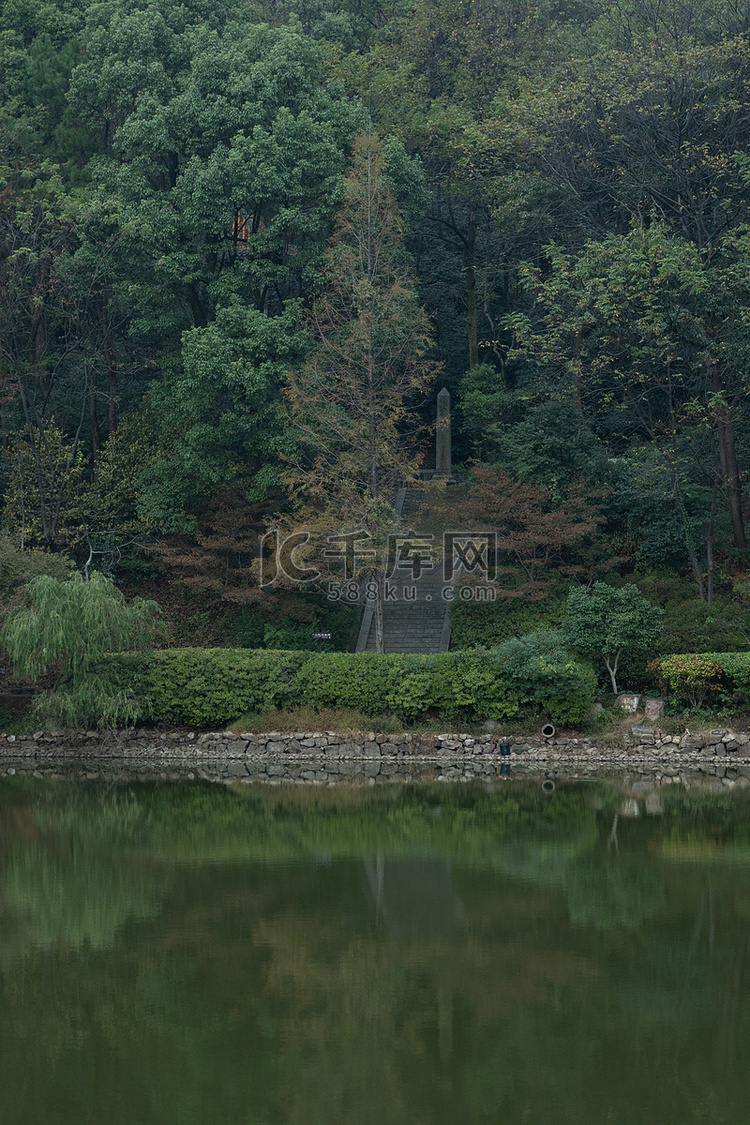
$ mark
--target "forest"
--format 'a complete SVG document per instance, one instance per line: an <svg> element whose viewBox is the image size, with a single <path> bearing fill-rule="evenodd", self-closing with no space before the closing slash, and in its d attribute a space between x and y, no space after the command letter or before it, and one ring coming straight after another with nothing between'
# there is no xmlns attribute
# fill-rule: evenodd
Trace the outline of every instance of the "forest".
<svg viewBox="0 0 750 1125"><path fill-rule="evenodd" d="M288 649L315 648L314 632L331 633L330 647L348 650L357 614L313 584L260 587L259 544L269 528L364 529L376 540L393 528L392 496L398 481L417 480L434 447L435 397L443 385L451 392L454 484L445 490L448 507L498 535L497 598L490 604L455 604L451 609L454 647L489 646L560 622L573 585L633 586L666 613L654 654L739 651L750 643L746 476L750 457L750 5L737 0L94 0L3 0L0 10L0 599L7 608L31 575L104 572L127 594L154 598L163 608L168 644Z"/></svg>

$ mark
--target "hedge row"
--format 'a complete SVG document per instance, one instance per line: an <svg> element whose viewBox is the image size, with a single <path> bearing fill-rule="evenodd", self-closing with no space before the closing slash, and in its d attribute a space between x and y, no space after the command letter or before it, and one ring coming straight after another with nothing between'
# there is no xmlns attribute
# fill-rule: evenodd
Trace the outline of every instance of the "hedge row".
<svg viewBox="0 0 750 1125"><path fill-rule="evenodd" d="M734 696L737 703L750 703L750 653L744 652L727 653L711 653L677 654L659 658L649 663L649 671L656 676L662 689L674 698L698 707L716 695Z"/></svg>
<svg viewBox="0 0 750 1125"><path fill-rule="evenodd" d="M353 708L370 715L392 712L406 722L430 715L448 721L505 720L523 713L542 712L558 723L577 723L587 714L594 697L595 679L590 669L571 660L552 665L540 658L529 675L528 660L522 674L500 655L485 651L421 656L403 655L291 652L271 650L177 649L157 651L147 656L114 656L109 659L120 687L139 698L143 720L201 727L219 727L241 716L277 708L287 710L296 706Z"/></svg>

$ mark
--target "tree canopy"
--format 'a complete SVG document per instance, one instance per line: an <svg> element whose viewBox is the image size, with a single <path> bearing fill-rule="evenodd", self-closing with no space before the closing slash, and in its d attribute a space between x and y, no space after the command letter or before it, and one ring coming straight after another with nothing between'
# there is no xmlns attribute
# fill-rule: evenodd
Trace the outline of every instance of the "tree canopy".
<svg viewBox="0 0 750 1125"><path fill-rule="evenodd" d="M167 614L204 623L190 636L226 644L232 628L229 591L257 589L249 561L266 530L296 520L295 505L373 528L373 503L391 519L396 481L411 481L429 453L435 370L452 396L454 470L466 513L501 536L506 587L539 595L540 613L554 624L572 582L600 578L668 592L665 636L715 647L717 623L742 614L747 558L750 165L748 158L750 16L731 0L655 5L640 0L502 4L497 0L218 0L23 0L0 12L0 530L19 550L48 551L170 600L176 587L214 591L214 598ZM271 593L245 600L243 635L259 637L326 614L300 597ZM490 641L522 626L505 598L505 608L451 611L473 615L472 636ZM204 547L215 536L238 544L223 588ZM370 199L381 233L369 228L361 186L366 145L378 185ZM366 239L382 239L377 271L362 263ZM699 633L686 629L687 604L705 603ZM381 379L366 403L368 355Z"/></svg>

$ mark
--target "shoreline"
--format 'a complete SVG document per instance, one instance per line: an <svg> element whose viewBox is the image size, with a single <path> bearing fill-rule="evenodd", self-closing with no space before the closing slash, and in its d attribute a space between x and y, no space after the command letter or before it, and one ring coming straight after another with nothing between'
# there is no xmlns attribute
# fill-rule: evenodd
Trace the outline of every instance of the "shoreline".
<svg viewBox="0 0 750 1125"><path fill-rule="evenodd" d="M657 788L675 784L707 786L717 791L750 788L750 734L717 727L697 734L665 735L656 728L624 732L622 746L597 746L593 738L561 735L554 738L463 734L393 734L317 732L238 734L232 731L200 733L184 731L158 732L141 728L108 734L92 732L0 736L0 776L25 775L117 781L143 780L202 781L227 784L357 784L479 781L487 784L511 780L562 783L589 780L612 780L624 784Z"/></svg>

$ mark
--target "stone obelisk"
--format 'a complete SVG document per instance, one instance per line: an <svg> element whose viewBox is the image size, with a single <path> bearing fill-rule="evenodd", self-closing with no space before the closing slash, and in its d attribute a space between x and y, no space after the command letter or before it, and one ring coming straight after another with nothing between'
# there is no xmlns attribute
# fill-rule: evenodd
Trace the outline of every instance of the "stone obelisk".
<svg viewBox="0 0 750 1125"><path fill-rule="evenodd" d="M449 478L452 472L451 423L451 417L450 394L445 386L437 396L436 433L436 454L435 463L437 476Z"/></svg>

